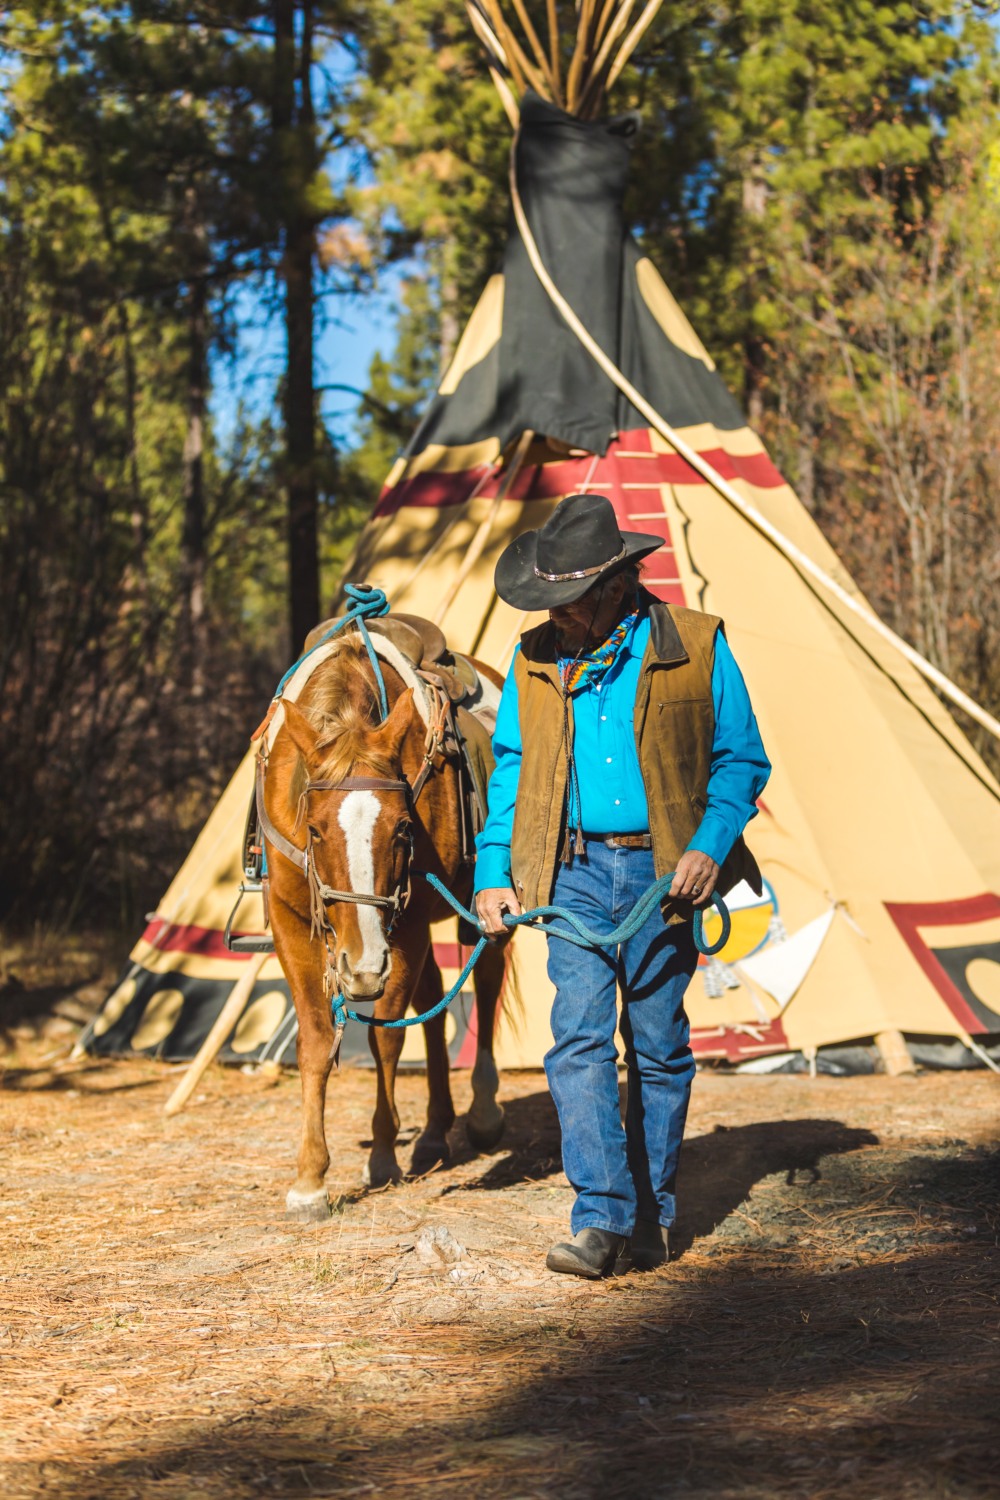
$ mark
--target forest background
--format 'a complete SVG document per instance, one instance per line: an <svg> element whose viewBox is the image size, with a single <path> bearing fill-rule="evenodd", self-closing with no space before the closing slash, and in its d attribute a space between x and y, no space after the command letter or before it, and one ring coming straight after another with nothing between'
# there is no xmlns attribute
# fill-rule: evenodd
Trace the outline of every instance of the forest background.
<svg viewBox="0 0 1000 1500"><path fill-rule="evenodd" d="M459 0L139 0L105 5L66 0L13 6L0 17L0 601L0 916L9 930L101 924L129 936L160 894L243 751L280 673L330 601L352 541L430 393L506 237L508 127ZM668 0L610 101L644 116L626 213L773 455L883 618L992 712L1000 711L1000 304L995 294L1000 266L1000 60L991 9L965 0ZM316 379L316 337L349 305L356 319L389 282L400 286L395 352L373 359L365 390L338 392L354 417L337 419ZM249 324L283 352L277 381L246 348Z"/></svg>

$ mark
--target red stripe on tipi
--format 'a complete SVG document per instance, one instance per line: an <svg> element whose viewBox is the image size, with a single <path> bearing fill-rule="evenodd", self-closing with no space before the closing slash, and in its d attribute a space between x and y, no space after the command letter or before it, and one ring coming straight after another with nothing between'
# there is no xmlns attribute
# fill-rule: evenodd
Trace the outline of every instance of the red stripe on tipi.
<svg viewBox="0 0 1000 1500"><path fill-rule="evenodd" d="M155 917L140 938L159 952L179 952L193 956L239 962L246 961L255 955L248 953L231 952L225 945L223 933L217 929L209 929L193 924L172 924L163 918ZM255 935L240 932L233 936L248 936Z"/></svg>
<svg viewBox="0 0 1000 1500"><path fill-rule="evenodd" d="M582 489L615 490L626 484L655 484L700 485L706 481L678 454L653 452L647 429L621 434L595 468L592 454L543 465L527 465L517 477L506 498L514 501L555 499ZM388 517L404 507L443 508L466 502L482 476L482 467L453 473L434 471L416 475L383 492L374 512L376 517ZM781 487L785 481L763 449L753 454L733 455L719 448L701 451L701 456L726 480L743 479L758 489ZM503 481L503 472L497 472L478 488L479 498L494 499Z"/></svg>

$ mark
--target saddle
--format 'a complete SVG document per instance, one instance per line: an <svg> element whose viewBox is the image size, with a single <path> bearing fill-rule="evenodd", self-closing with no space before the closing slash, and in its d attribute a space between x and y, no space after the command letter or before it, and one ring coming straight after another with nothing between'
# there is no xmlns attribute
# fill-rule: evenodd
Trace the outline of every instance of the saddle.
<svg viewBox="0 0 1000 1500"><path fill-rule="evenodd" d="M471 662L466 658L449 650L444 634L438 625L424 618L403 613L391 614L366 621L370 632L383 635L392 642L410 664L443 690L452 704L459 704L476 697L480 685L479 676ZM308 652L337 621L330 619L314 628L306 639L304 650Z"/></svg>

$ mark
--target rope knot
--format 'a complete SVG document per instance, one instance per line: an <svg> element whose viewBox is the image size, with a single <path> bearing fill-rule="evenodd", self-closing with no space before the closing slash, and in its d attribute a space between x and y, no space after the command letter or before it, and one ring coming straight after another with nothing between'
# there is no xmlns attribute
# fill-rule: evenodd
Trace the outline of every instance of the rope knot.
<svg viewBox="0 0 1000 1500"><path fill-rule="evenodd" d="M389 613L390 605L384 590L375 586L364 584L357 585L348 583L344 587L345 596L351 601L352 607L350 613L362 618L377 618Z"/></svg>

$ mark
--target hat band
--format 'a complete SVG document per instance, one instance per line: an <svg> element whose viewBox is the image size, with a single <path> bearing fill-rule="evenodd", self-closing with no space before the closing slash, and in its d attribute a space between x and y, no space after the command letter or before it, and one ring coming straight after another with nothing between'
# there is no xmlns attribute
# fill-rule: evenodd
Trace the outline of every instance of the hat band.
<svg viewBox="0 0 1000 1500"><path fill-rule="evenodd" d="M533 570L536 577L551 582L571 581L596 575L624 558L627 551L627 546L624 542L619 553L604 563L585 569L561 573L554 573L544 572L535 565Z"/></svg>

